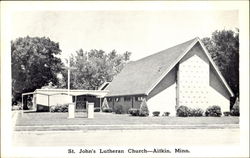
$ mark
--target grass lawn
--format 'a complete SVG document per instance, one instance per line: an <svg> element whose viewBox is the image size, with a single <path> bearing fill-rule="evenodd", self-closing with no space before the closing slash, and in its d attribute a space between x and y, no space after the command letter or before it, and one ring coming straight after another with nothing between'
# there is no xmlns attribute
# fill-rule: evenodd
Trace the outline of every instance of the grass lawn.
<svg viewBox="0 0 250 158"><path fill-rule="evenodd" d="M18 126L35 126L58 125L143 125L149 125L153 124L160 125L200 125L219 124L217 125L224 124L239 124L239 117L182 117L139 117L131 116L127 114L120 114L104 113L96 112L93 119L88 119L86 113L76 113L76 118L68 119L68 113L61 113L37 112L32 113L24 113L22 117L20 113L15 124Z"/></svg>

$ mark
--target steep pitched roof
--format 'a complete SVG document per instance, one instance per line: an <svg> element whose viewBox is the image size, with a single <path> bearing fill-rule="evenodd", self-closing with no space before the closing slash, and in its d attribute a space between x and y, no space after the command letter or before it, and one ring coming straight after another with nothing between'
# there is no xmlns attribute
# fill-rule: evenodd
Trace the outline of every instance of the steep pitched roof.
<svg viewBox="0 0 250 158"><path fill-rule="evenodd" d="M147 95L163 78L181 59L198 41L201 45L213 66L214 66L219 76L225 85L232 96L234 95L231 90L218 70L208 53L206 49L202 43L199 38L196 38L183 43L167 49L152 55L146 57L136 61L129 62L125 67L113 80L105 90L109 90L108 96L114 96L133 95L142 94Z"/></svg>

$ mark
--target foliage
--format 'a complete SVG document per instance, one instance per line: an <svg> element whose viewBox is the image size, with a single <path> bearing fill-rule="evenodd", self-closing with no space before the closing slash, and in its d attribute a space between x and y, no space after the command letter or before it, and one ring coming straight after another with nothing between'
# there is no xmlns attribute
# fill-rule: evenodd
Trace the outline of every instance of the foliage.
<svg viewBox="0 0 250 158"><path fill-rule="evenodd" d="M238 28L236 32L235 32L231 30L227 30L217 31L213 32L211 38L207 37L202 39L203 42L211 56L213 60L214 60L220 71L225 78L230 87L233 91L236 97L240 96L239 95L239 32Z"/></svg>
<svg viewBox="0 0 250 158"><path fill-rule="evenodd" d="M27 92L31 92L38 88L40 88L51 82L55 85L58 83L57 75L61 70L62 63L60 59L55 55L59 55L61 51L58 43L52 41L48 38L42 37L43 38L35 37L30 37L29 36L22 38L18 38L11 42L11 56L12 78L12 94L13 100L21 101L21 94Z"/></svg>
<svg viewBox="0 0 250 158"><path fill-rule="evenodd" d="M233 106L230 112L232 116L240 116L239 102L238 98L237 98L234 105Z"/></svg>
<svg viewBox="0 0 250 158"><path fill-rule="evenodd" d="M100 108L99 107L95 107L94 110L94 112L100 112Z"/></svg>
<svg viewBox="0 0 250 158"><path fill-rule="evenodd" d="M50 111L53 112L68 112L68 108L69 104L56 104L58 105L54 105L50 107Z"/></svg>
<svg viewBox="0 0 250 158"><path fill-rule="evenodd" d="M190 116L199 117L203 116L204 111L200 108L192 109L191 107L188 112L190 113L188 115Z"/></svg>
<svg viewBox="0 0 250 158"><path fill-rule="evenodd" d="M144 98L140 106L139 112L139 116L148 116L149 114L149 112L147 104L145 99Z"/></svg>
<svg viewBox="0 0 250 158"><path fill-rule="evenodd" d="M117 114L122 114L122 108L123 110L122 105L118 105L114 107L114 112Z"/></svg>
<svg viewBox="0 0 250 158"><path fill-rule="evenodd" d="M20 102L15 102L15 104L12 104L12 110L22 110L22 103Z"/></svg>
<svg viewBox="0 0 250 158"><path fill-rule="evenodd" d="M112 109L110 108L103 108L103 112L110 113L112 113Z"/></svg>
<svg viewBox="0 0 250 158"><path fill-rule="evenodd" d="M102 111L104 109L108 109L109 107L108 103L106 98L104 98L102 105Z"/></svg>
<svg viewBox="0 0 250 158"><path fill-rule="evenodd" d="M231 113L227 111L228 112L223 112L224 116L230 116L231 114Z"/></svg>
<svg viewBox="0 0 250 158"><path fill-rule="evenodd" d="M188 106L179 106L177 110L177 114L176 115L180 117L198 117L203 116L204 111L200 108L195 108L195 109L187 107Z"/></svg>
<svg viewBox="0 0 250 158"><path fill-rule="evenodd" d="M165 112L161 115L164 116L169 116L170 114L170 112Z"/></svg>
<svg viewBox="0 0 250 158"><path fill-rule="evenodd" d="M72 70L70 76L71 83L70 87L73 89L96 89L101 86L104 82L108 82L112 81L114 76L118 74L123 68L129 59L131 54L130 52L126 52L123 54L119 54L114 50L109 53L106 53L102 50L98 50L94 49L87 52L85 52L81 49L77 51L76 50L76 54L71 54L70 61L70 66L75 68L75 70ZM64 81L64 84L60 87L66 87L67 85L67 70L63 70L62 73Z"/></svg>
<svg viewBox="0 0 250 158"><path fill-rule="evenodd" d="M130 108L128 111L129 114L133 116L139 116L139 111L141 110L134 108Z"/></svg>
<svg viewBox="0 0 250 158"><path fill-rule="evenodd" d="M211 106L206 109L205 116L219 117L223 114L221 112L221 108L219 106L215 105Z"/></svg>
<svg viewBox="0 0 250 158"><path fill-rule="evenodd" d="M160 113L160 111L154 111L153 114L153 116L157 116L158 117Z"/></svg>
<svg viewBox="0 0 250 158"><path fill-rule="evenodd" d="M176 116L181 117L188 117L189 115L189 108L186 106L182 106L184 105L180 106L177 108L177 111Z"/></svg>

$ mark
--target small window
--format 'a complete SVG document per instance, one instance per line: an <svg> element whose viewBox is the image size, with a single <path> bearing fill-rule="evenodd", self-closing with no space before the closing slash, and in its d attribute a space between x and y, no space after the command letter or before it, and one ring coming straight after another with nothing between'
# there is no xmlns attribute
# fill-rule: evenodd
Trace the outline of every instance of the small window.
<svg viewBox="0 0 250 158"><path fill-rule="evenodd" d="M141 101L145 98L141 97L135 97L135 100L137 101Z"/></svg>
<svg viewBox="0 0 250 158"><path fill-rule="evenodd" d="M131 97L124 97L124 101L131 101Z"/></svg>
<svg viewBox="0 0 250 158"><path fill-rule="evenodd" d="M121 101L120 100L120 97L116 97L114 100L117 102Z"/></svg>

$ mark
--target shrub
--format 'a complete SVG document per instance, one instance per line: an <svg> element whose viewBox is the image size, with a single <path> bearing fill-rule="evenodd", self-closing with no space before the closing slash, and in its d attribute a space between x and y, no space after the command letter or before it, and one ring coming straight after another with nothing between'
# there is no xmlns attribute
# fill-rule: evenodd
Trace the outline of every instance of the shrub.
<svg viewBox="0 0 250 158"><path fill-rule="evenodd" d="M180 117L199 117L203 116L204 111L200 108L195 108L195 109L187 107L188 106L181 106L177 108L177 113L176 115Z"/></svg>
<svg viewBox="0 0 250 158"><path fill-rule="evenodd" d="M170 114L170 112L164 112L162 116L169 116Z"/></svg>
<svg viewBox="0 0 250 158"><path fill-rule="evenodd" d="M54 105L50 107L50 111L53 112L68 112L68 105L70 104L56 104L58 105Z"/></svg>
<svg viewBox="0 0 250 158"><path fill-rule="evenodd" d="M117 114L122 114L122 105L118 105L114 107L114 112Z"/></svg>
<svg viewBox="0 0 250 158"><path fill-rule="evenodd" d="M94 110L94 112L100 112L100 108L99 107L95 107Z"/></svg>
<svg viewBox="0 0 250 158"><path fill-rule="evenodd" d="M230 116L232 114L229 112L223 112L224 116Z"/></svg>
<svg viewBox="0 0 250 158"><path fill-rule="evenodd" d="M146 100L144 99L141 104L139 112L139 116L148 116L149 115L149 111L147 105Z"/></svg>
<svg viewBox="0 0 250 158"><path fill-rule="evenodd" d="M68 112L68 108L69 104L62 104L64 105L60 105L62 106L60 107L62 112Z"/></svg>
<svg viewBox="0 0 250 158"><path fill-rule="evenodd" d="M180 117L188 117L189 115L189 108L185 106L181 105L183 106L179 106L177 109L177 111L176 115Z"/></svg>
<svg viewBox="0 0 250 158"><path fill-rule="evenodd" d="M203 116L204 111L200 108L192 109L190 108L188 111L188 115L190 116L199 117Z"/></svg>
<svg viewBox="0 0 250 158"><path fill-rule="evenodd" d="M160 111L155 111L151 114L153 114L153 116L157 116L158 117L160 113Z"/></svg>
<svg viewBox="0 0 250 158"><path fill-rule="evenodd" d="M133 116L139 116L139 111L141 110L133 108L132 108L131 107L128 111L129 114Z"/></svg>
<svg viewBox="0 0 250 158"><path fill-rule="evenodd" d="M104 109L110 109L106 98L105 97L102 104L102 108L101 106L103 113L104 111Z"/></svg>
<svg viewBox="0 0 250 158"><path fill-rule="evenodd" d="M112 112L112 109L110 108L105 108L104 107L103 112L110 113Z"/></svg>
<svg viewBox="0 0 250 158"><path fill-rule="evenodd" d="M234 105L233 106L230 113L231 113L232 116L240 116L239 102L238 98L237 98Z"/></svg>
<svg viewBox="0 0 250 158"><path fill-rule="evenodd" d="M223 114L221 112L221 108L219 106L215 105L211 106L206 109L205 116L219 117Z"/></svg>

